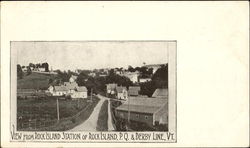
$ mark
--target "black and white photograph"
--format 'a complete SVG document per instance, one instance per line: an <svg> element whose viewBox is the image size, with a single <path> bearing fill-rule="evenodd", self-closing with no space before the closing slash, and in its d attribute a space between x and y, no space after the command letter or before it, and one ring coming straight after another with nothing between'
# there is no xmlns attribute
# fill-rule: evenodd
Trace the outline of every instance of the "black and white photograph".
<svg viewBox="0 0 250 148"><path fill-rule="evenodd" d="M249 2L237 1L207 1L203 2L171 1L117 1L70 2L46 1L31 2L27 1L16 2L0 1L1 51L1 80L1 147L139 147L249 147L249 12Z"/></svg>
<svg viewBox="0 0 250 148"><path fill-rule="evenodd" d="M29 42L11 42L12 52L16 52L16 63L16 127L17 131L168 131L168 94L168 41L115 41L69 42L65 41L61 42L42 42L31 41Z"/></svg>

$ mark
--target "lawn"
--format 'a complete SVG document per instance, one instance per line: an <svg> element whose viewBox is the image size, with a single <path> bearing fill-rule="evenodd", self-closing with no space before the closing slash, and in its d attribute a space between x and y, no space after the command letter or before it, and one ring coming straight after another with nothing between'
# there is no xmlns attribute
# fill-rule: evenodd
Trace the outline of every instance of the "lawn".
<svg viewBox="0 0 250 148"><path fill-rule="evenodd" d="M20 89L47 89L49 86L49 79L53 79L57 76L52 74L52 75L36 73L32 73L29 75L25 75L22 79L18 79L17 82L17 88Z"/></svg>
<svg viewBox="0 0 250 148"><path fill-rule="evenodd" d="M102 106L98 116L97 127L96 126L97 131L108 131L108 122L107 124L108 118L108 102L107 100L105 101L104 102Z"/></svg>
<svg viewBox="0 0 250 148"><path fill-rule="evenodd" d="M59 105L60 121L57 120L57 108L56 99L52 97L49 97L45 99L17 99L17 129L27 131L31 130L42 131L62 131L70 129L86 120L89 117L99 100L100 99L94 96L92 102L89 101L89 99L80 99L80 101L76 100L63 100L59 99Z"/></svg>

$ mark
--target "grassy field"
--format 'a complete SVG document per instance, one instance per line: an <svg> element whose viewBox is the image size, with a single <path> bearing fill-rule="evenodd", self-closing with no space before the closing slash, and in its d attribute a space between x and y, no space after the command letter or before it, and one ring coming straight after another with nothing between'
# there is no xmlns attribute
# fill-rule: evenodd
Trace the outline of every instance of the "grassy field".
<svg viewBox="0 0 250 148"><path fill-rule="evenodd" d="M29 75L26 75L26 73L22 79L18 79L17 82L17 89L47 89L49 86L49 79L53 79L57 76L52 74L52 75L36 73L34 73L34 72Z"/></svg>
<svg viewBox="0 0 250 148"><path fill-rule="evenodd" d="M97 131L108 131L108 122L107 124L108 118L108 102L107 100L105 101L104 102L102 106L99 114L97 124L97 128L96 126Z"/></svg>
<svg viewBox="0 0 250 148"><path fill-rule="evenodd" d="M94 96L92 102L89 101L89 99L80 99L79 103L78 100L59 100L59 107L60 119L58 123L57 118L57 114L56 99L52 97L45 99L17 99L17 120L18 130L25 130L30 131L28 130L53 131L62 131L70 129L86 120L89 117L99 100L100 99Z"/></svg>

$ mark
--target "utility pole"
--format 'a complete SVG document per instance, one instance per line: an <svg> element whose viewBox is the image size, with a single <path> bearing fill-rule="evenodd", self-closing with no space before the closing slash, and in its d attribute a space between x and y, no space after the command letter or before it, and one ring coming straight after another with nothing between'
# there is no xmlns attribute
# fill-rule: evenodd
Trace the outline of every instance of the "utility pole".
<svg viewBox="0 0 250 148"><path fill-rule="evenodd" d="M128 119L127 129L128 131L128 127L130 122L130 96L128 92Z"/></svg>
<svg viewBox="0 0 250 148"><path fill-rule="evenodd" d="M59 111L59 102L57 97L57 116L58 122L60 120Z"/></svg>
<svg viewBox="0 0 250 148"><path fill-rule="evenodd" d="M78 110L80 107L80 98L76 99L78 100Z"/></svg>
<svg viewBox="0 0 250 148"><path fill-rule="evenodd" d="M92 101L92 87L91 89L91 103Z"/></svg>

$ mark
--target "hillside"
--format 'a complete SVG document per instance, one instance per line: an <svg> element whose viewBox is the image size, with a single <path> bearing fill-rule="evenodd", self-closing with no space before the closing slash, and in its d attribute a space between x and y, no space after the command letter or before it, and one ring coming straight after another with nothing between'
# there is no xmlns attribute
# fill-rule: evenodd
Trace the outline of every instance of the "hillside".
<svg viewBox="0 0 250 148"><path fill-rule="evenodd" d="M17 82L17 89L47 89L49 86L49 79L53 79L52 80L57 76L52 74L52 75L37 73L31 73L31 74L27 76L26 74L22 79L18 79Z"/></svg>

